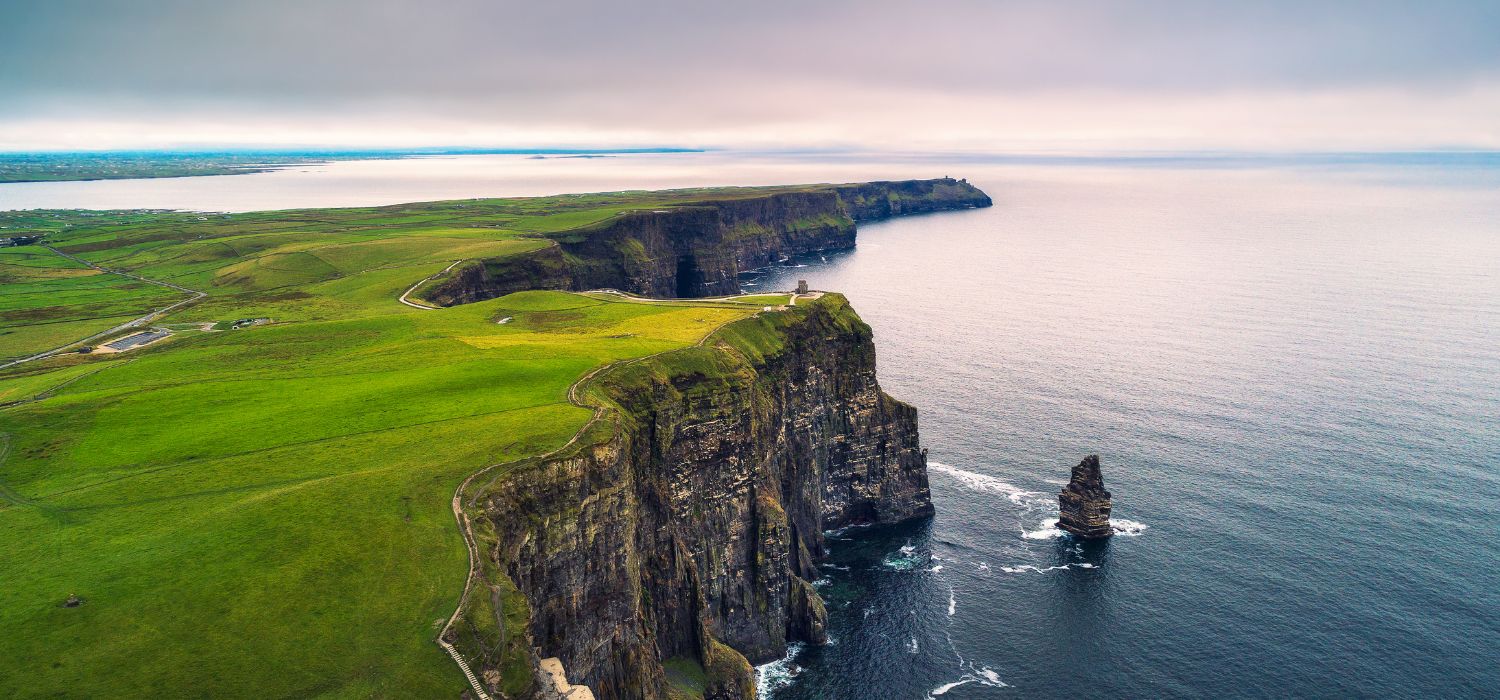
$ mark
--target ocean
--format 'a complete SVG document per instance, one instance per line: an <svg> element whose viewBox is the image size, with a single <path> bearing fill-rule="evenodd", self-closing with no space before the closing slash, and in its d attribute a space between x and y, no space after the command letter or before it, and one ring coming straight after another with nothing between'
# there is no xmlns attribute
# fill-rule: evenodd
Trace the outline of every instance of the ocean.
<svg viewBox="0 0 1500 700"><path fill-rule="evenodd" d="M822 698L1494 697L1500 689L1500 158L1455 154L1364 154L1349 156L978 157L750 156L714 152L563 161L487 156L337 163L264 174L170 180L0 185L0 207L157 207L232 211L618 189L942 176L967 177L996 199L990 209L918 216L862 225L856 250L810 256L744 276L746 290L789 289L799 280L847 294L874 330L883 387L919 409L937 515L927 523L832 533L833 555L817 584L829 604L831 642L758 669L763 695L782 700ZM1119 534L1105 542L1081 543L1055 530L1056 494L1074 465L1087 454L1100 454Z"/></svg>
<svg viewBox="0 0 1500 700"><path fill-rule="evenodd" d="M919 407L937 515L931 522L886 530L838 532L818 587L829 601L831 645L800 650L759 672L763 694L781 700L827 698L1495 697L1500 689L1500 197L1492 174L1373 166L1328 168L1070 167L982 171L973 180L996 199L994 208L862 225L856 251L816 256L746 277L752 289L789 288L798 280L847 294L875 331L880 377L886 391ZM1058 492L1081 457L1100 454L1118 535L1103 543L1078 542L1055 529Z"/></svg>

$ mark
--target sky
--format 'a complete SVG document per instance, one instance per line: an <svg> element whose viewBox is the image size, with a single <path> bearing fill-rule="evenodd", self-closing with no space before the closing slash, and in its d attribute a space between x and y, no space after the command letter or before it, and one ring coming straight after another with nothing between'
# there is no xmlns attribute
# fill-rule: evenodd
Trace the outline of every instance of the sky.
<svg viewBox="0 0 1500 700"><path fill-rule="evenodd" d="M583 147L678 146L719 148L949 151L1396 150L1500 147L1500 0L1349 1L907 0L618 1L166 0L0 0L0 150L239 147Z"/></svg>

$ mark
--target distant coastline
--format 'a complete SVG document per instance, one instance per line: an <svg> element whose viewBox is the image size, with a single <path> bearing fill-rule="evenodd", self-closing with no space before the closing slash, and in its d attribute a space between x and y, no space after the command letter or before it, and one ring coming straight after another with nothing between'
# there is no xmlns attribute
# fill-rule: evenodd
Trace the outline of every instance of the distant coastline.
<svg viewBox="0 0 1500 700"><path fill-rule="evenodd" d="M140 151L32 152L0 153L0 184L47 182L65 182L128 179L150 179L251 174L305 165L320 165L335 161L407 158L421 156L480 155L526 155L539 158L560 157L589 158L633 154L702 152L706 149L671 147L635 148L573 149L569 148L495 149L456 148L452 149L360 150L306 150Z"/></svg>

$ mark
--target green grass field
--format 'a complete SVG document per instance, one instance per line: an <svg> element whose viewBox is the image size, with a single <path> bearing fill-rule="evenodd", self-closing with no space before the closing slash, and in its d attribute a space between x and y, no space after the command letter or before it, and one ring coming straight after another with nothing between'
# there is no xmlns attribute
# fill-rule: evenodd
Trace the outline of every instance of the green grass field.
<svg viewBox="0 0 1500 700"><path fill-rule="evenodd" d="M0 248L0 283L5 293L0 298L0 359L11 359L46 350L109 328L158 308L165 307L190 296L176 290L98 271L40 246Z"/></svg>
<svg viewBox="0 0 1500 700"><path fill-rule="evenodd" d="M396 302L403 290L455 260L509 255L549 243L531 234L593 223L628 209L669 205L684 193L624 194L454 202L379 208L220 215L125 212L17 212L0 215L7 228L48 232L45 244L100 265L206 292L210 296L163 319L180 330L168 340L129 353L57 356L0 370L0 690L5 697L454 697L467 686L460 671L432 641L463 590L467 555L448 503L457 484L480 468L547 452L567 442L591 414L567 401L567 387L597 366L693 345L718 326L757 313L765 301L655 304L558 292L526 292L450 309L420 310ZM184 297L181 293L83 267L39 247L0 249L0 355L17 356L43 350ZM181 326L253 317L270 317L272 323L231 332ZM85 600L78 608L62 605L71 594Z"/></svg>

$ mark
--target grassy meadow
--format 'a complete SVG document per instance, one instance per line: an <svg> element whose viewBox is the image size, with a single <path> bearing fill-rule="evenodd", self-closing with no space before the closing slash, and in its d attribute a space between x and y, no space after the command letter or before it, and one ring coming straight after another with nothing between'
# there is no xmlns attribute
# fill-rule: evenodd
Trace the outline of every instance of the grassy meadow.
<svg viewBox="0 0 1500 700"><path fill-rule="evenodd" d="M567 387L597 366L692 345L715 328L758 311L775 297L702 303L642 304L618 297L535 291L447 309L421 310L397 303L401 292L456 260L501 257L551 244L537 235L592 224L632 208L669 205L687 193L614 194L226 215L153 212L16 212L0 214L6 228L48 233L43 245L0 250L0 356L18 357L45 350L184 298L185 294L79 265L50 250L209 294L160 321L179 330L168 340L118 355L69 353L0 370L0 660L0 694L9 697L454 697L467 686L460 671L432 641L462 591L468 560L448 503L458 482L482 467L543 453L566 443L591 414L567 401ZM270 324L225 331L225 320L271 318Z"/></svg>

